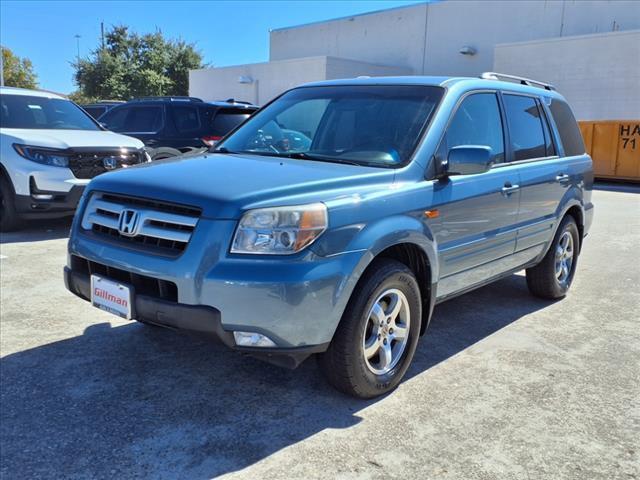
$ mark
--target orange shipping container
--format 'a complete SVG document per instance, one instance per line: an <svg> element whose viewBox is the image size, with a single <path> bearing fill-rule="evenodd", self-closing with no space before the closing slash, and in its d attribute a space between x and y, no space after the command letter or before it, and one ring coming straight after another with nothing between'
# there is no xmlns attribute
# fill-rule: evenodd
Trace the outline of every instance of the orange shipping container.
<svg viewBox="0 0 640 480"><path fill-rule="evenodd" d="M601 178L640 181L640 121L580 121L579 125L587 151L593 159L594 173L596 178Z"/></svg>

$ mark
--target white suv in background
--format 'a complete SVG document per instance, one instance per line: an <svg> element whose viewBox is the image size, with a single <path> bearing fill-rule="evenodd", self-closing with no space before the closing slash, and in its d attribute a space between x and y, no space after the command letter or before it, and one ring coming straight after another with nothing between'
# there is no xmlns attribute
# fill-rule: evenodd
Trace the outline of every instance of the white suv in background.
<svg viewBox="0 0 640 480"><path fill-rule="evenodd" d="M80 108L68 99L48 92L0 86L0 230L5 231L16 229L24 219L67 216L73 214L84 187L93 177L107 171L149 161L142 142L137 139L107 131Z"/></svg>

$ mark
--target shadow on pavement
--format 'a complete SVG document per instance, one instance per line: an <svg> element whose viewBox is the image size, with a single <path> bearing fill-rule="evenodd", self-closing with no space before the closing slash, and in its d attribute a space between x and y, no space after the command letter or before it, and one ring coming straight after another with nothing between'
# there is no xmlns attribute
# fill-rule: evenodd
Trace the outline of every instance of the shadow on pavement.
<svg viewBox="0 0 640 480"><path fill-rule="evenodd" d="M124 478L178 478L205 479L244 468L328 428L345 429L362 421L358 411L380 400L360 401L341 395L325 383L312 358L295 371L283 370L214 345L169 331L134 323L113 328L105 323L88 327L80 336L9 355L1 359L1 436L2 464L0 473L3 478L59 477ZM417 376L529 313L550 304L529 296L523 276L514 276L439 306L426 337L421 340L409 377Z"/></svg>
<svg viewBox="0 0 640 480"><path fill-rule="evenodd" d="M593 190L597 190L614 192L633 193L640 194L640 184L636 183L626 182L610 182L596 181L593 186Z"/></svg>
<svg viewBox="0 0 640 480"><path fill-rule="evenodd" d="M22 243L57 239L68 238L72 220L72 217L62 219L39 221L34 220L26 223L22 229L14 232L0 232L0 244Z"/></svg>

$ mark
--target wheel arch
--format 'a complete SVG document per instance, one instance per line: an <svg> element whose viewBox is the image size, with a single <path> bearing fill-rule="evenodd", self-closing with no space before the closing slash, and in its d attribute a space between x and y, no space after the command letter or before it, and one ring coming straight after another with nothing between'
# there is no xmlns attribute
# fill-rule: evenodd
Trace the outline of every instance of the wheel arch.
<svg viewBox="0 0 640 480"><path fill-rule="evenodd" d="M575 221L577 225L579 234L579 239L578 252L582 248L582 244L584 236L584 212L580 205L574 204L565 210L564 215L560 219L560 221L567 216L571 216Z"/></svg>
<svg viewBox="0 0 640 480"><path fill-rule="evenodd" d="M416 278L421 293L422 305L422 321L420 335L424 334L430 321L433 308L435 301L435 286L433 280L433 274L432 264L426 252L422 247L415 243L409 242L402 242L389 246L377 254L371 261L381 258L386 258L395 260L407 266L412 272Z"/></svg>
<svg viewBox="0 0 640 480"><path fill-rule="evenodd" d="M564 218L569 215L574 219L578 227L579 235L579 243L578 248L581 249L585 231L585 213L583 191L577 188L569 188L565 193L557 208L555 218L556 222L553 230L553 234L541 258L543 257L551 246L553 240Z"/></svg>
<svg viewBox="0 0 640 480"><path fill-rule="evenodd" d="M585 215L583 206L578 199L571 198L562 205L561 209L559 209L556 219L556 223L553 230L553 235L552 235L548 245L544 250L543 258L546 254L552 243L563 220L567 216L571 216L577 224L579 235L579 239L578 252L581 249L583 241L585 227L584 226Z"/></svg>
<svg viewBox="0 0 640 480"><path fill-rule="evenodd" d="M0 177L4 178L8 183L12 190L11 194L15 194L15 188L12 181L11 177L3 164L0 164Z"/></svg>
<svg viewBox="0 0 640 480"><path fill-rule="evenodd" d="M424 333L430 321L435 303L436 293L436 280L438 274L436 248L432 241L417 231L410 231L398 236L393 235L393 241L389 238L382 238L363 258L358 268L358 275L353 288L349 295L349 302L368 272L373 267L376 260L382 258L394 259L407 266L416 277L421 293L423 310L422 317L421 334Z"/></svg>

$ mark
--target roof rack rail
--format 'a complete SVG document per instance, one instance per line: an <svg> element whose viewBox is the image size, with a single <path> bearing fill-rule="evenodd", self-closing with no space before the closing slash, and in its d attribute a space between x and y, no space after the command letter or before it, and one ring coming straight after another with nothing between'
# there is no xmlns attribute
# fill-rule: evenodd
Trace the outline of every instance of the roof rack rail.
<svg viewBox="0 0 640 480"><path fill-rule="evenodd" d="M244 101L233 99L235 98L229 98L225 100L220 100L220 102L236 104L253 105L251 102Z"/></svg>
<svg viewBox="0 0 640 480"><path fill-rule="evenodd" d="M480 75L480 78L488 80L494 80L509 81L513 83L518 83L524 85L541 88L551 91L556 89L553 85L539 81L517 76L505 74L494 72L485 72Z"/></svg>
<svg viewBox="0 0 640 480"><path fill-rule="evenodd" d="M188 102L192 102L196 103L203 102L203 100L199 98L186 96L146 96L142 97L138 97L131 100L132 101L171 101L182 102L180 101Z"/></svg>

